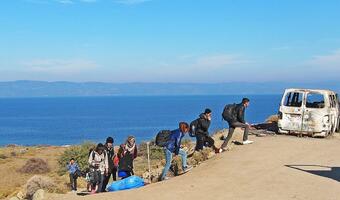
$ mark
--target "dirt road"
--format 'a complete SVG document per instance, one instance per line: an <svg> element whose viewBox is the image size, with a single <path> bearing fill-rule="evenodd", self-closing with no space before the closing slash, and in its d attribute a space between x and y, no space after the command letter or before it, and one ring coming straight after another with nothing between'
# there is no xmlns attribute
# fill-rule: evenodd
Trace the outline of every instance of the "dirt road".
<svg viewBox="0 0 340 200"><path fill-rule="evenodd" d="M159 183L150 185L137 190L112 193L108 193L82 197L71 194L55 196L49 199L67 200L80 199L106 200L111 199L130 199L139 200L157 199L168 200L211 199L218 200L233 199L276 200L280 199L321 200L333 200L340 199L340 137L336 136L326 139L300 138L293 136L269 136L264 138L250 137L256 143L246 146L236 146L230 151L221 154L193 169L190 173Z"/></svg>

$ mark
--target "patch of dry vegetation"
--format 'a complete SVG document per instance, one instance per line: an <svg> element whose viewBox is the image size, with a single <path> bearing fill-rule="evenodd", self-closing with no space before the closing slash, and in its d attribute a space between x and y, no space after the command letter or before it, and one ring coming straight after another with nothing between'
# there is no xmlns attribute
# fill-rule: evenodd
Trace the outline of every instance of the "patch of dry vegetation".
<svg viewBox="0 0 340 200"><path fill-rule="evenodd" d="M22 173L33 174L42 174L50 172L50 169L47 162L44 160L40 158L30 158L21 169L17 170Z"/></svg>

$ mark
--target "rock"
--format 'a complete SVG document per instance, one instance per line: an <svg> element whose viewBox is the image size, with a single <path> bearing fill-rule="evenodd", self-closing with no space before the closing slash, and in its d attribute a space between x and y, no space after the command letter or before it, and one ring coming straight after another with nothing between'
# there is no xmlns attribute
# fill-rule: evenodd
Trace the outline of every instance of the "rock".
<svg viewBox="0 0 340 200"><path fill-rule="evenodd" d="M36 191L33 196L32 200L43 200L44 198L44 193L45 193L43 189L40 189Z"/></svg>
<svg viewBox="0 0 340 200"><path fill-rule="evenodd" d="M25 193L22 191L21 191L15 196L20 200L21 200L25 198Z"/></svg>

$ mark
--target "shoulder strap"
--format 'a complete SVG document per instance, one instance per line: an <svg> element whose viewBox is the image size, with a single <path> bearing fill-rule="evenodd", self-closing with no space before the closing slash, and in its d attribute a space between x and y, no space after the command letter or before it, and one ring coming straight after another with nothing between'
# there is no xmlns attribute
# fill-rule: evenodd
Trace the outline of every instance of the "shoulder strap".
<svg viewBox="0 0 340 200"><path fill-rule="evenodd" d="M96 159L95 158L95 154L93 150L92 152L92 160Z"/></svg>

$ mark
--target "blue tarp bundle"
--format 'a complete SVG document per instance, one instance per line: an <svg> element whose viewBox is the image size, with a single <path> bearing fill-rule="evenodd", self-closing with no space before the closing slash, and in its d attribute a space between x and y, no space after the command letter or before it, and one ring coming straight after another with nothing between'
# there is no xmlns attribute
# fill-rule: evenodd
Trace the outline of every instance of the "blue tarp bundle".
<svg viewBox="0 0 340 200"><path fill-rule="evenodd" d="M130 189L137 188L144 186L144 180L141 178L137 176L131 176L122 180L117 181L113 182L109 187L108 185L107 189L110 193L111 192L117 191Z"/></svg>

